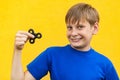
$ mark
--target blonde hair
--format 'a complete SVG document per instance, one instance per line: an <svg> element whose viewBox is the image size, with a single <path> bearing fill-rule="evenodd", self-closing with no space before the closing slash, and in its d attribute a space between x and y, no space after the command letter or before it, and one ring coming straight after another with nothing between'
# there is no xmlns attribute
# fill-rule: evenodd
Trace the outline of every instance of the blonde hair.
<svg viewBox="0 0 120 80"><path fill-rule="evenodd" d="M65 21L66 23L70 23L70 22L74 23L83 19L87 20L92 26L95 22L99 22L99 15L96 9L91 6L91 5L84 3L79 3L75 5L70 8L67 13L65 17Z"/></svg>

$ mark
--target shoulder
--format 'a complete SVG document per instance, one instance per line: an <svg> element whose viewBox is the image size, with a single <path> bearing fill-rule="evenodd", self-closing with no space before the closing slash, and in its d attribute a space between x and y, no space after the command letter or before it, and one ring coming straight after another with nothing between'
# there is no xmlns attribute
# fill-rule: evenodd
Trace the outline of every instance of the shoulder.
<svg viewBox="0 0 120 80"><path fill-rule="evenodd" d="M51 52L55 52L62 51L66 50L67 46L68 45L64 46L52 46L47 48L46 51Z"/></svg>
<svg viewBox="0 0 120 80"><path fill-rule="evenodd" d="M105 55L102 53L98 52L94 50L95 54L96 53L94 57L96 57L97 61L103 66L108 67L112 67L113 65L111 60L109 59L111 58L109 58Z"/></svg>
<svg viewBox="0 0 120 80"><path fill-rule="evenodd" d="M97 52L98 54L96 55L100 56L98 58L100 63L99 64L105 73L106 79L110 80L114 80L112 79L117 80L118 80L118 76L115 68L114 65L110 59L111 58L109 58L106 56L102 54Z"/></svg>

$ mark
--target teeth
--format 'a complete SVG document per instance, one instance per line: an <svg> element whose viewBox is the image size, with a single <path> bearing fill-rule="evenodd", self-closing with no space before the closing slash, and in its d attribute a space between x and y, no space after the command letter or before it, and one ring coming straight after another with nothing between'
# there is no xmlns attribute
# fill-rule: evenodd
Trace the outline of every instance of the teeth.
<svg viewBox="0 0 120 80"><path fill-rule="evenodd" d="M82 39L82 37L80 38L71 38L71 40L76 42L80 40L81 39Z"/></svg>
<svg viewBox="0 0 120 80"><path fill-rule="evenodd" d="M72 37L71 35L71 40L76 42L80 40L81 39L83 38L81 36L77 37L79 36L76 37Z"/></svg>
<svg viewBox="0 0 120 80"><path fill-rule="evenodd" d="M79 39L72 39L72 41L79 41Z"/></svg>

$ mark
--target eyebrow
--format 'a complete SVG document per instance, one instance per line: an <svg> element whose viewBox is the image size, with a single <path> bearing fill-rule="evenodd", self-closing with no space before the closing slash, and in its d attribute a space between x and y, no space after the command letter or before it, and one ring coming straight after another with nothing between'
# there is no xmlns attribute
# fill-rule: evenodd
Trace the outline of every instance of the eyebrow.
<svg viewBox="0 0 120 80"><path fill-rule="evenodd" d="M78 26L84 26L86 25L80 24L75 25Z"/></svg>

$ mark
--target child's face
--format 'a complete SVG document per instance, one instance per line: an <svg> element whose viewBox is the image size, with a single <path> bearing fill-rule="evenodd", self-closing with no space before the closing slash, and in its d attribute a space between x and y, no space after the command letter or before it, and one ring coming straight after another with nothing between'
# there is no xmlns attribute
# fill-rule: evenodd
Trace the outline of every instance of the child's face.
<svg viewBox="0 0 120 80"><path fill-rule="evenodd" d="M91 26L88 21L84 20L79 21L81 22L77 22L73 24L71 23L67 24L67 37L72 47L77 49L80 50L86 50L90 49L90 42L93 34L97 34L96 33L98 30L98 24L95 23L95 25Z"/></svg>

